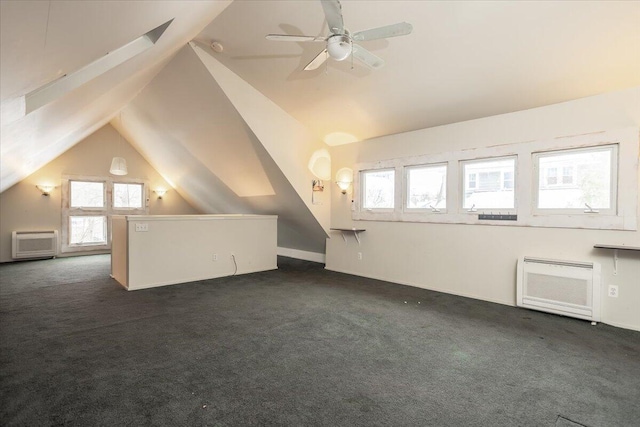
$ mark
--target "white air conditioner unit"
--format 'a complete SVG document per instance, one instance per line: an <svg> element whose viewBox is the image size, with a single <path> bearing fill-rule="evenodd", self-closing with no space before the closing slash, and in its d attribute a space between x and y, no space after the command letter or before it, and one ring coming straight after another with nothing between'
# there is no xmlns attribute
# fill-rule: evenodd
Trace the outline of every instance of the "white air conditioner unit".
<svg viewBox="0 0 640 427"><path fill-rule="evenodd" d="M600 321L600 291L601 275L600 264L595 262L579 262L544 259L528 257L521 257L518 262L517 275L517 306L598 322Z"/></svg>
<svg viewBox="0 0 640 427"><path fill-rule="evenodd" d="M57 255L58 241L58 230L50 231L32 231L28 232L22 231L12 231L12 259L22 259L39 258L54 257Z"/></svg>

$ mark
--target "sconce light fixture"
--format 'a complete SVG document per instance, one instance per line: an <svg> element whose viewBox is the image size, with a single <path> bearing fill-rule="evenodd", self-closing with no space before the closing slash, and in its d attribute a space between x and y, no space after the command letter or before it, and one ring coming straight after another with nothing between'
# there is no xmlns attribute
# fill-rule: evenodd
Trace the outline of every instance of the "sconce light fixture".
<svg viewBox="0 0 640 427"><path fill-rule="evenodd" d="M163 189L157 189L153 191L158 195L158 199L162 199L165 194L166 194L167 190Z"/></svg>
<svg viewBox="0 0 640 427"><path fill-rule="evenodd" d="M43 196L49 196L51 193L55 188L55 186L51 185L36 185L36 186L41 192Z"/></svg>
<svg viewBox="0 0 640 427"><path fill-rule="evenodd" d="M344 167L337 171L336 176L336 183L341 190L342 194L346 194L350 187L353 181L353 169Z"/></svg>

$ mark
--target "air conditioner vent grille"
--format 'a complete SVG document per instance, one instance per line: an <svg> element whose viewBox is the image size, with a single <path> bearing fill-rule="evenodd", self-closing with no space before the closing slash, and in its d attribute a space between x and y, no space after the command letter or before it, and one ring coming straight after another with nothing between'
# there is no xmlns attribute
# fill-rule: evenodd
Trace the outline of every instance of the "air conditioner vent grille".
<svg viewBox="0 0 640 427"><path fill-rule="evenodd" d="M42 258L49 257L54 257L57 255L58 239L58 233L56 229L52 231L42 231L28 232L16 231L12 232L12 259L18 259Z"/></svg>
<svg viewBox="0 0 640 427"><path fill-rule="evenodd" d="M522 307L595 321L600 321L600 267L598 263L540 259L541 258L521 257L518 263L517 280L517 305Z"/></svg>
<svg viewBox="0 0 640 427"><path fill-rule="evenodd" d="M584 306L588 304L589 281L582 279L553 276L547 274L527 273L527 295L530 297Z"/></svg>

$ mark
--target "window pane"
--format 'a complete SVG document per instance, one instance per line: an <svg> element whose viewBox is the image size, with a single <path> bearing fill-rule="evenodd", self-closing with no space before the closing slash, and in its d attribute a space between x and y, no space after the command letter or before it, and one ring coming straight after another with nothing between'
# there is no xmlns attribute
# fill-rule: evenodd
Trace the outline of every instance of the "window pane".
<svg viewBox="0 0 640 427"><path fill-rule="evenodd" d="M613 148L605 149L583 150L576 150L540 155L538 159L539 182L538 199L538 208L545 209L586 209L585 203L593 208L606 209L611 208L611 185L612 175L611 164ZM558 177L558 171L562 171L562 175Z"/></svg>
<svg viewBox="0 0 640 427"><path fill-rule="evenodd" d="M413 167L407 169L407 208L413 209L446 208L446 175L447 169L446 165L435 166Z"/></svg>
<svg viewBox="0 0 640 427"><path fill-rule="evenodd" d="M106 216L70 216L69 245L85 245L106 244Z"/></svg>
<svg viewBox="0 0 640 427"><path fill-rule="evenodd" d="M392 209L394 206L394 184L395 170L382 170L380 171L371 171L362 173L363 189L363 209Z"/></svg>
<svg viewBox="0 0 640 427"><path fill-rule="evenodd" d="M143 205L143 197L142 199L143 188L143 184L133 184L113 183L113 204L114 208L141 208Z"/></svg>
<svg viewBox="0 0 640 427"><path fill-rule="evenodd" d="M468 209L474 207L477 209L511 209L515 208L515 199L514 195L515 179L515 158L509 158L507 159L498 159L463 162L464 188L464 197L463 208Z"/></svg>
<svg viewBox="0 0 640 427"><path fill-rule="evenodd" d="M75 208L87 208L104 207L104 182L70 181L70 207Z"/></svg>

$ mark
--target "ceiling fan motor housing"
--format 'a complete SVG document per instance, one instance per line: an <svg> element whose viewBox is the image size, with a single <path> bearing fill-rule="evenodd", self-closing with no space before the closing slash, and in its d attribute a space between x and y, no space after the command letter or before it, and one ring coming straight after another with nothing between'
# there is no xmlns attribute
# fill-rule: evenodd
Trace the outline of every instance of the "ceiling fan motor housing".
<svg viewBox="0 0 640 427"><path fill-rule="evenodd" d="M327 50L330 56L337 61L341 61L347 58L351 54L352 50L352 42L351 38L346 34L337 34L328 38L327 43Z"/></svg>

